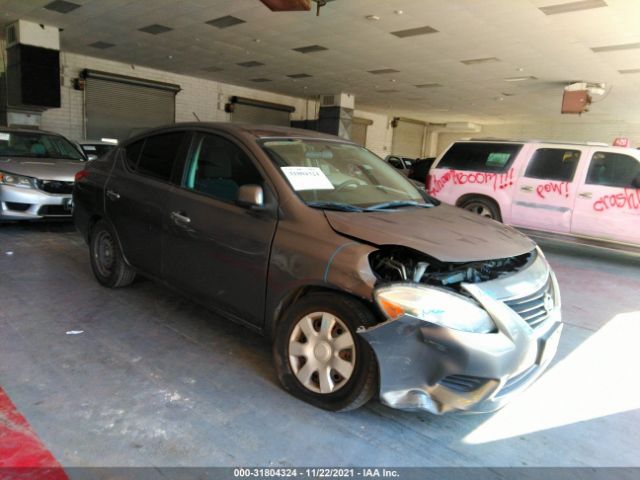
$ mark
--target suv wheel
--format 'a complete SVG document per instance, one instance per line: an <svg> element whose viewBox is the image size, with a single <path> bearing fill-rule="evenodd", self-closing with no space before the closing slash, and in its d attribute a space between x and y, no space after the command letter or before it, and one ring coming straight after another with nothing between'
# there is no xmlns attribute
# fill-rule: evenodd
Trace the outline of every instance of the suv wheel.
<svg viewBox="0 0 640 480"><path fill-rule="evenodd" d="M360 326L370 326L376 323L372 313L355 300L338 294L320 293L304 297L290 308L279 325L274 344L274 357L279 378L285 389L297 397L323 409L334 411L345 411L363 406L377 391L378 371L375 356L367 343L355 331Z"/></svg>
<svg viewBox="0 0 640 480"><path fill-rule="evenodd" d="M466 200L460 204L460 207L464 209L484 217L490 218L498 221L502 221L499 207L491 200L476 197Z"/></svg>
<svg viewBox="0 0 640 480"><path fill-rule="evenodd" d="M126 286L130 284L134 281L136 274L134 270L126 264L116 237L115 233L112 228L107 222L100 220L94 226L91 231L90 240L90 262L94 275L100 284L107 287L114 288Z"/></svg>

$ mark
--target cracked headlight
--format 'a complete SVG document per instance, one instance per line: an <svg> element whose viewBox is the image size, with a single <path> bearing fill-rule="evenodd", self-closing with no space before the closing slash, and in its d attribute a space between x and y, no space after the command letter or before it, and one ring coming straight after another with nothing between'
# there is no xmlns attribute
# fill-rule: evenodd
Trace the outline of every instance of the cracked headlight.
<svg viewBox="0 0 640 480"><path fill-rule="evenodd" d="M13 186L25 188L34 188L32 178L28 177L0 171L0 184L8 185Z"/></svg>
<svg viewBox="0 0 640 480"><path fill-rule="evenodd" d="M473 302L460 295L439 289L426 287L418 285L392 285L378 289L374 293L374 297L379 307L388 319L396 319L403 315L409 315L422 320L445 327L466 332L481 333L487 333L495 330L495 325L486 311Z"/></svg>

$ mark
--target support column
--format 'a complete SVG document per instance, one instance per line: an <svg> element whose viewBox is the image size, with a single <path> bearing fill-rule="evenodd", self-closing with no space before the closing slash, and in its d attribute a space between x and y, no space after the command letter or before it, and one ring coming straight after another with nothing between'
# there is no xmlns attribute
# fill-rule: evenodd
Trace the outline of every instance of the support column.
<svg viewBox="0 0 640 480"><path fill-rule="evenodd" d="M336 135L342 138L351 140L351 132L354 113L354 98L351 94L343 93L331 95L322 95L320 98L320 103L318 125L318 130L325 133Z"/></svg>

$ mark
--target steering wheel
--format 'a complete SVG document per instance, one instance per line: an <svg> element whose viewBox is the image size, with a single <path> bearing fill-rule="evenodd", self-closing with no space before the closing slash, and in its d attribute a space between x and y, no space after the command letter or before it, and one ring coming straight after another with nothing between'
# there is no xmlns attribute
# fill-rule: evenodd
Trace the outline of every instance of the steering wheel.
<svg viewBox="0 0 640 480"><path fill-rule="evenodd" d="M351 185L353 185L357 187L360 186L360 182L357 180L351 179L343 182L337 186L336 186L335 190L338 191L342 190L346 188Z"/></svg>

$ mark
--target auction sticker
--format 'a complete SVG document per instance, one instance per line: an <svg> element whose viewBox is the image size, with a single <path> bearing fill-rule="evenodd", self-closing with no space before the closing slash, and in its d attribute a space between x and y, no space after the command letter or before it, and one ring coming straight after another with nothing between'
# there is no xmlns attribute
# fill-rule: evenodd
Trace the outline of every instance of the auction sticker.
<svg viewBox="0 0 640 480"><path fill-rule="evenodd" d="M0 132L0 141L9 141L10 139L10 133Z"/></svg>
<svg viewBox="0 0 640 480"><path fill-rule="evenodd" d="M330 190L334 189L333 185L319 167L280 167L284 174L291 184L294 190L298 191L311 190Z"/></svg>

